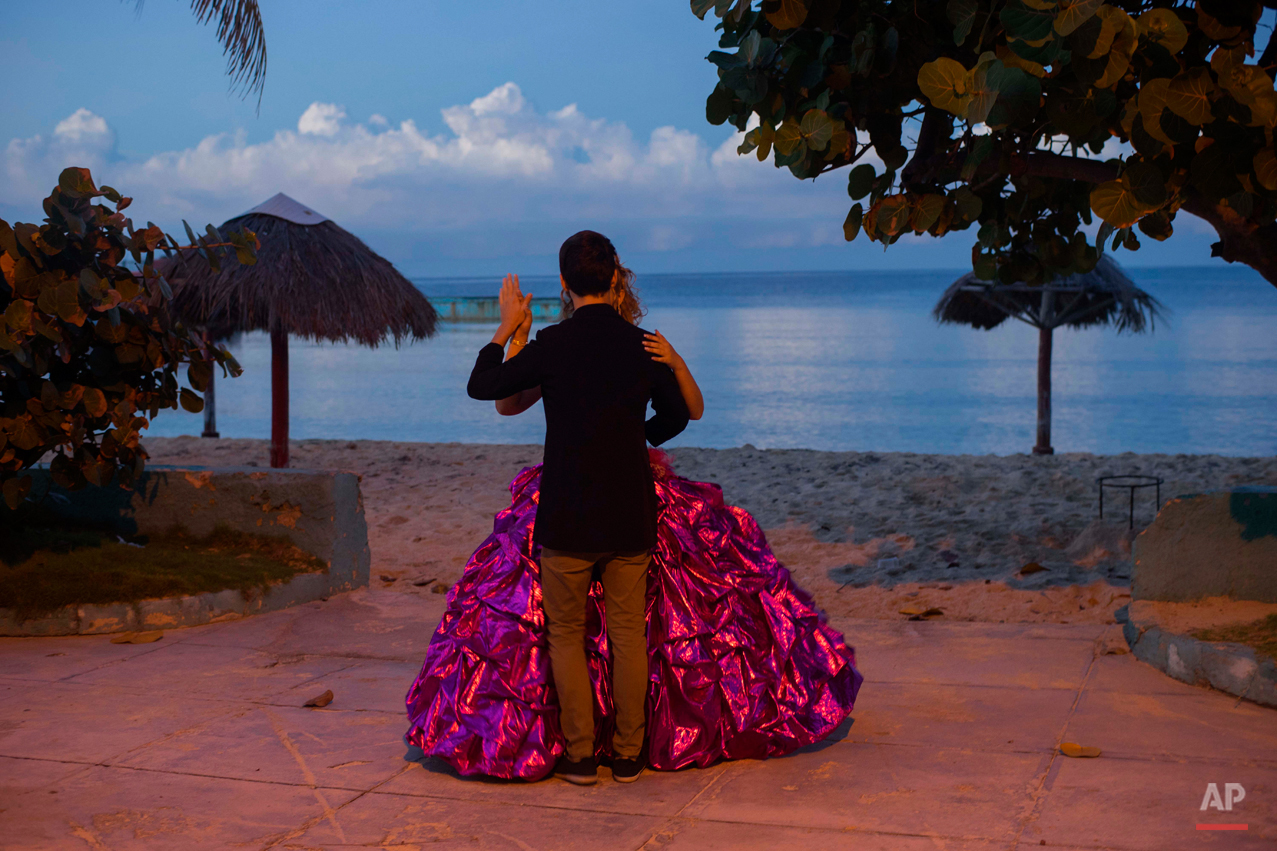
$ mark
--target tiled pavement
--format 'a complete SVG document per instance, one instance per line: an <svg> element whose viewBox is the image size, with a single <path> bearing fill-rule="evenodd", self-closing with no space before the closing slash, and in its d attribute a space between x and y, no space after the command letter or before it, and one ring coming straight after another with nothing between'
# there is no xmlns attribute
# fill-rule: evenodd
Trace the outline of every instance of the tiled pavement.
<svg viewBox="0 0 1277 851"><path fill-rule="evenodd" d="M412 761L403 744L403 694L415 674L443 604L439 595L367 590L245 620L170 632L153 645L113 645L106 636L0 640L0 847L7 849L223 849L227 848L706 849L773 848L945 851L949 849L1272 849L1277 842L1277 712L1173 681L1126 655L1099 654L1096 640L1113 627L873 621L835 623L855 646L866 681L853 721L828 740L784 759L722 763L708 769L646 774L632 786L609 780L585 790L554 780L530 784L461 779L434 764ZM1208 783L1242 783L1247 796L1228 813L1199 810ZM1098 759L1069 759L1056 754L1061 740L1100 746ZM337 696L326 709L304 709L300 704L328 688ZM1197 831L1198 823L1246 823L1247 831Z"/></svg>

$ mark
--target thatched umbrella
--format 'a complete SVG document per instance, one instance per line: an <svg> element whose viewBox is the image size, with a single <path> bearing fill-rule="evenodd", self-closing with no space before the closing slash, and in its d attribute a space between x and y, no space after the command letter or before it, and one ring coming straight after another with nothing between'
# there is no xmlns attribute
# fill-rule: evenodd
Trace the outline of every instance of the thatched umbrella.
<svg viewBox="0 0 1277 851"><path fill-rule="evenodd" d="M255 265L224 263L216 272L202 256L191 252L172 264L167 274L174 285L176 310L189 323L207 328L217 339L238 332L261 330L270 332L272 348L272 402L271 467L288 466L288 335L331 341L356 341L374 348L390 336L397 347L403 338L420 339L434 334L437 314L426 298L392 264L369 249L362 241L323 216L281 193L223 224L222 233L245 228L255 233L260 242Z"/></svg>
<svg viewBox="0 0 1277 851"><path fill-rule="evenodd" d="M1163 316L1163 308L1155 298L1137 287L1113 260L1104 254L1091 272L1063 277L1038 285L981 281L970 272L948 287L932 313L939 322L968 325L985 331L996 327L1010 317L1039 328L1037 443L1033 448L1033 454L1053 454L1051 443L1051 367L1053 330L1058 327L1083 328L1110 324L1120 332L1140 333L1152 329L1155 319Z"/></svg>

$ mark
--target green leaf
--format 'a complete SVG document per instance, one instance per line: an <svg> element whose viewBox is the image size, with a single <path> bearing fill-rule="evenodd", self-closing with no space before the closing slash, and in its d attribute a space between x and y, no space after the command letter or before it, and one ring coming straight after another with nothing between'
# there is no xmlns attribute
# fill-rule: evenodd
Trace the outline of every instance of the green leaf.
<svg viewBox="0 0 1277 851"><path fill-rule="evenodd" d="M1100 218L1118 228L1127 228L1152 209L1136 198L1132 189L1124 180L1113 180L1097 185L1090 194L1091 208Z"/></svg>
<svg viewBox="0 0 1277 851"><path fill-rule="evenodd" d="M703 20L707 12L715 6L715 0L691 0L690 4L691 10L699 19Z"/></svg>
<svg viewBox="0 0 1277 851"><path fill-rule="evenodd" d="M1198 153L1192 160L1190 167L1190 180L1194 187L1209 201L1218 201L1232 195L1242 188L1234 169L1237 164L1235 155L1224 142L1216 142Z"/></svg>
<svg viewBox="0 0 1277 851"><path fill-rule="evenodd" d="M816 109L811 109L804 114L800 126L801 133L808 147L813 150L826 150L833 133L833 124L826 112Z"/></svg>
<svg viewBox="0 0 1277 851"><path fill-rule="evenodd" d="M862 199L869 194L872 189L876 176L874 167L869 164L861 164L851 170L848 180L848 195L854 200Z"/></svg>
<svg viewBox="0 0 1277 851"><path fill-rule="evenodd" d="M204 400L194 392L187 388L182 388L180 392L179 399L182 408L193 413L200 413L204 407Z"/></svg>
<svg viewBox="0 0 1277 851"><path fill-rule="evenodd" d="M977 0L948 0L946 7L946 16L954 28L953 35L955 45L960 46L964 43L971 30L979 9Z"/></svg>
<svg viewBox="0 0 1277 851"><path fill-rule="evenodd" d="M954 201L958 211L968 222L976 222L982 212L983 203L982 199L966 186L962 186L953 192Z"/></svg>
<svg viewBox="0 0 1277 851"><path fill-rule="evenodd" d="M1096 246L1102 251L1105 243L1116 229L1114 225L1107 222L1102 222L1100 228L1098 229L1095 241Z"/></svg>
<svg viewBox="0 0 1277 851"><path fill-rule="evenodd" d="M716 86L707 99L706 106L706 118L709 123L716 126L724 124L735 111L735 104L736 100L734 94L720 83ZM183 221L192 242L194 244L195 238L188 225Z"/></svg>
<svg viewBox="0 0 1277 851"><path fill-rule="evenodd" d="M1197 67L1176 76L1167 87L1165 98L1167 107L1186 120L1195 125L1203 125L1214 120L1211 108L1212 102L1210 96L1216 88L1207 68Z"/></svg>
<svg viewBox="0 0 1277 851"><path fill-rule="evenodd" d="M88 196L96 193L96 188L93 183L90 172L87 168L70 167L63 170L59 177L59 187L70 196L77 198Z"/></svg>
<svg viewBox="0 0 1277 851"><path fill-rule="evenodd" d="M935 194L926 194L915 200L910 221L910 225L914 231L920 233L928 231L939 218L944 208L945 199L943 195Z"/></svg>
<svg viewBox="0 0 1277 851"><path fill-rule="evenodd" d="M1130 188L1137 200L1146 207L1151 208L1159 207L1165 202L1167 197L1165 180L1160 169L1151 163L1143 161L1136 161L1129 164L1123 174L1123 180Z"/></svg>
<svg viewBox="0 0 1277 851"><path fill-rule="evenodd" d="M100 389L94 387L90 387L85 390L81 402L87 414L95 418L103 416L107 410L107 404L106 397Z"/></svg>
<svg viewBox="0 0 1277 851"><path fill-rule="evenodd" d="M995 257L985 254L980 254L975 260L973 264L973 271L976 277L981 280L991 281L997 279L998 269Z"/></svg>
<svg viewBox="0 0 1277 851"><path fill-rule="evenodd" d="M981 163L988 157L994 146L994 138L990 135L983 135L975 138L970 146L960 173L961 179L965 182L971 182Z"/></svg>
<svg viewBox="0 0 1277 851"><path fill-rule="evenodd" d="M33 480L30 475L19 477L9 478L4 481L2 488L4 499L9 508L16 511L25 499L31 488Z"/></svg>
<svg viewBox="0 0 1277 851"><path fill-rule="evenodd" d="M1164 48L1171 54L1177 53L1188 43L1188 31L1184 24L1171 9L1159 8L1142 13L1136 20L1140 33Z"/></svg>
<svg viewBox="0 0 1277 851"><path fill-rule="evenodd" d="M1071 34L1093 17L1103 3L1103 0L1062 0L1058 11L1054 19L1053 28L1060 36L1067 36Z"/></svg>
<svg viewBox="0 0 1277 851"><path fill-rule="evenodd" d="M805 21L807 14L807 8L803 0L774 0L775 9L766 13L767 21L779 30L786 30L798 27Z"/></svg>
<svg viewBox="0 0 1277 851"><path fill-rule="evenodd" d="M1020 69L1009 67L999 61L988 66L986 76L989 86L997 91L997 96L993 107L986 118L989 127L1003 127L1013 124L1019 124L1032 120L1037 112L1041 96L1041 87L1038 78Z"/></svg>
<svg viewBox="0 0 1277 851"><path fill-rule="evenodd" d="M1159 210L1139 220L1138 227L1143 233L1158 241L1166 241L1173 233L1173 226L1166 210Z"/></svg>
<svg viewBox="0 0 1277 851"><path fill-rule="evenodd" d="M1034 42L1051 37L1053 33L1055 15L1052 9L1033 9L1016 0L1011 0L1002 10L999 17L1007 33L1008 38Z"/></svg>
<svg viewBox="0 0 1277 851"><path fill-rule="evenodd" d="M882 164L886 166L889 171L898 171L905 163L909 158L909 149L902 145L899 145L884 152L880 151L878 152L882 159Z"/></svg>
<svg viewBox="0 0 1277 851"><path fill-rule="evenodd" d="M13 419L6 428L10 443L17 448L23 450L33 450L43 442L43 436L39 428L32 420L30 414Z"/></svg>
<svg viewBox="0 0 1277 851"><path fill-rule="evenodd" d="M800 125L791 118L786 120L775 132L774 146L779 154L788 156L796 152L799 147L804 143L803 135Z"/></svg>
<svg viewBox="0 0 1277 851"><path fill-rule="evenodd" d="M1254 172L1259 183L1266 189L1277 192L1277 151L1270 147L1260 150L1253 159Z"/></svg>
<svg viewBox="0 0 1277 851"><path fill-rule="evenodd" d="M188 380L194 390L198 392L203 392L207 389L208 383L212 376L212 367L208 362L202 361L192 361L188 368Z"/></svg>
<svg viewBox="0 0 1277 851"><path fill-rule="evenodd" d="M917 76L917 83L923 95L927 97L931 105L960 117L966 116L971 99L972 84L971 76L963 66L955 60L946 57L942 57L922 65Z"/></svg>
<svg viewBox="0 0 1277 851"><path fill-rule="evenodd" d="M849 242L854 240L860 231L863 218L863 209L861 203L856 203L851 208L843 224L843 231L845 240Z"/></svg>

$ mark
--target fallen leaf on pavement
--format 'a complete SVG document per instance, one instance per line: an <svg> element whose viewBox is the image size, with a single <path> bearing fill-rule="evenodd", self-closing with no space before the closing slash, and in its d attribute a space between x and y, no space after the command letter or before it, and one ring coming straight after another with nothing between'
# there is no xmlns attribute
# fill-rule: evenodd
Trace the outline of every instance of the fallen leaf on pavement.
<svg viewBox="0 0 1277 851"><path fill-rule="evenodd" d="M917 606L908 606L899 610L901 614L910 616L910 619L916 619L920 620L943 615L943 610L935 607Z"/></svg>
<svg viewBox="0 0 1277 851"><path fill-rule="evenodd" d="M1037 562L1028 562L1019 571L1020 575L1028 575L1049 570Z"/></svg>
<svg viewBox="0 0 1277 851"><path fill-rule="evenodd" d="M1059 745L1059 750L1062 755L1074 758L1092 758L1100 756L1102 751L1099 747L1084 746L1071 742L1066 742Z"/></svg>
<svg viewBox="0 0 1277 851"><path fill-rule="evenodd" d="M143 632L128 632L122 633L111 638L111 643L116 644L140 644L151 643L160 640L163 636L163 631L145 631Z"/></svg>
<svg viewBox="0 0 1277 851"><path fill-rule="evenodd" d="M380 574L379 577L381 581L387 582L391 583L396 581L397 577L386 574Z"/></svg>
<svg viewBox="0 0 1277 851"><path fill-rule="evenodd" d="M319 695L310 699L303 704L304 707L324 707L330 704L334 700L334 695L331 690L327 690Z"/></svg>
<svg viewBox="0 0 1277 851"><path fill-rule="evenodd" d="M416 587L423 587L429 585L436 580L433 576L432 578L415 580L411 583Z"/></svg>

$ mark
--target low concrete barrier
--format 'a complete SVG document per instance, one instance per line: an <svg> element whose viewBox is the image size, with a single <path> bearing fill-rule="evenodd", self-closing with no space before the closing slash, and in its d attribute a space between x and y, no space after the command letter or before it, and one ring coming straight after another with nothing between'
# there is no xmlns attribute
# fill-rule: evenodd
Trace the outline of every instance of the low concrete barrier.
<svg viewBox="0 0 1277 851"><path fill-rule="evenodd" d="M1277 602L1277 487L1246 487L1231 490L1181 496L1167 502L1151 525L1133 543L1132 599L1184 602L1226 595L1241 600Z"/></svg>
<svg viewBox="0 0 1277 851"><path fill-rule="evenodd" d="M13 611L0 609L0 635L45 635L92 634L191 626L292 606L369 584L370 558L362 499L357 475L350 473L247 467L219 468L149 466L132 491L111 487L68 492L50 483L47 470L34 470L34 493L52 487L47 506L69 519L105 524L125 535L158 534L180 525L196 536L205 536L221 525L243 533L281 536L328 564L325 572L300 574L260 592L225 591L129 603L67 607L47 616L19 621Z"/></svg>
<svg viewBox="0 0 1277 851"><path fill-rule="evenodd" d="M1200 631L1259 621L1277 612L1277 487L1243 487L1230 490L1182 496L1170 500L1133 544L1132 603L1119 619L1124 621L1124 633L1134 656L1181 681L1211 687L1264 705L1277 706L1277 662L1240 643L1202 640L1193 636Z"/></svg>

